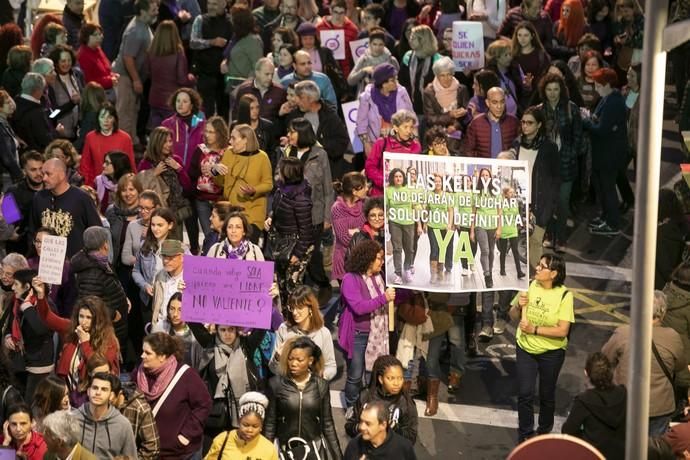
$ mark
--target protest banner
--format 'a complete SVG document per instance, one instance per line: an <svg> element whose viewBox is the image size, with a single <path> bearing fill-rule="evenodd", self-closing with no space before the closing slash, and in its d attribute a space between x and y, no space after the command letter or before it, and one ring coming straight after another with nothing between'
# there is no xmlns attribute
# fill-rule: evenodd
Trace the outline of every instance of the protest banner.
<svg viewBox="0 0 690 460"><path fill-rule="evenodd" d="M386 226L386 268L387 286L438 292L461 292L507 290L526 290L528 268L527 213L529 192L528 163L524 161L455 157L423 156L384 152L384 191Z"/></svg>
<svg viewBox="0 0 690 460"><path fill-rule="evenodd" d="M185 255L183 276L185 284L182 309L182 319L188 322L209 323L263 329L269 329L271 324L272 302L269 291L273 281L274 266L272 262L266 262L224 259Z"/></svg>
<svg viewBox="0 0 690 460"><path fill-rule="evenodd" d="M363 146L359 137L356 133L357 112L359 105L359 101L358 100L340 104L344 115L349 137L353 148L353 152L363 152Z"/></svg>
<svg viewBox="0 0 690 460"><path fill-rule="evenodd" d="M336 30L324 30L320 31L320 40L321 44L332 51L333 55L336 60L343 60L346 58L345 51L346 48L345 43L345 34L343 29L338 29Z"/></svg>
<svg viewBox="0 0 690 460"><path fill-rule="evenodd" d="M41 255L39 261L38 275L44 283L55 285L61 285L67 245L67 237L44 235L41 246Z"/></svg>
<svg viewBox="0 0 690 460"><path fill-rule="evenodd" d="M366 51L369 45L369 37L357 40L351 41L349 44L353 61L356 65L357 62Z"/></svg>
<svg viewBox="0 0 690 460"><path fill-rule="evenodd" d="M484 68L484 44L482 24L478 22L462 21L454 21L452 28L452 57L457 71L472 70Z"/></svg>

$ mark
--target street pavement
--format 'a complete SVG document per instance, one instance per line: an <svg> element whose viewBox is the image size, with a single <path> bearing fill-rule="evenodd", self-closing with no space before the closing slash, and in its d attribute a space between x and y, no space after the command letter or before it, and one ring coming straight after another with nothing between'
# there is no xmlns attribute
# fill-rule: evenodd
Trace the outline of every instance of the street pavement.
<svg viewBox="0 0 690 460"><path fill-rule="evenodd" d="M573 327L565 362L559 377L556 400L556 431L560 431L560 426L567 415L574 396L587 388L583 367L588 354L600 350L615 328L629 322L632 263L633 210L624 215L621 235L611 237L590 235L586 225L597 213L596 206L584 206L569 222L569 239L565 255L568 275L565 283L573 293L576 323ZM417 401L420 416L418 437L415 449L418 459L463 459L482 460L505 459L517 441L516 385L515 376L515 325L511 325L501 336L495 336L489 343L480 343L479 356L468 359L467 370L457 394L448 396L444 381L439 397L442 403L438 414L431 418L423 416L424 401ZM677 125L673 121L673 111L666 110L663 136L661 180L662 187L672 188L674 183L681 178L678 164L684 161ZM344 431L344 414L340 391L344 388L344 361L338 351L339 374L331 385L335 416L343 449L348 438ZM634 173L631 167L629 175L634 187Z"/></svg>

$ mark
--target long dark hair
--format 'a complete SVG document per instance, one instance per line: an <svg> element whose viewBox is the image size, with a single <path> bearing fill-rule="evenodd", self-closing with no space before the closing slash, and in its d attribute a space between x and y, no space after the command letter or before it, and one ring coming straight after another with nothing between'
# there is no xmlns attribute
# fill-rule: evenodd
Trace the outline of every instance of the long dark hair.
<svg viewBox="0 0 690 460"><path fill-rule="evenodd" d="M248 93L241 96L239 100L238 105L237 117L236 122L239 124L251 124L251 105L253 101L259 104L259 102L255 95L250 93Z"/></svg>
<svg viewBox="0 0 690 460"><path fill-rule="evenodd" d="M67 341L75 343L79 342L78 335L74 332L79 324L79 314L80 310L88 310L92 316L92 321L90 331L90 343L94 352L105 355L108 348L111 344L115 344L119 349L119 343L116 337L110 317L110 313L102 299L96 296L84 296L77 300L72 312L70 332L67 337Z"/></svg>
<svg viewBox="0 0 690 460"><path fill-rule="evenodd" d="M142 254L148 255L152 252L156 252L159 248L159 244L150 227L142 244L141 248ZM151 213L150 223L154 217L161 217L169 223L173 223L173 228L177 224L175 214L168 208L157 208Z"/></svg>
<svg viewBox="0 0 690 460"><path fill-rule="evenodd" d="M44 416L61 409L61 405L67 385L64 380L56 376L50 375L41 381L37 386L33 398L32 407L40 416Z"/></svg>
<svg viewBox="0 0 690 460"><path fill-rule="evenodd" d="M118 150L113 150L106 153L105 157L110 160L113 167L113 175L108 177L115 183L119 182L120 178L126 174L133 173L129 157L123 152Z"/></svg>

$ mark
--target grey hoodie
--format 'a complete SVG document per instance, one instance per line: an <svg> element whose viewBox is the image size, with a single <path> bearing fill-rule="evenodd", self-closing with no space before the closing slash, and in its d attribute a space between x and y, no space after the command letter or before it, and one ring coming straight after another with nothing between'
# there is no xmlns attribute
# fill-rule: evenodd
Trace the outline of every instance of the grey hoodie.
<svg viewBox="0 0 690 460"><path fill-rule="evenodd" d="M373 82L373 77L362 69L370 66L375 67L382 63L389 63L399 70L399 64L396 58L392 56L391 52L385 47L383 53L377 57L373 57L368 50L361 56L348 76L347 81L350 86L356 86L357 88L356 94L357 96L363 91L367 84Z"/></svg>
<svg viewBox="0 0 690 460"><path fill-rule="evenodd" d="M78 421L81 431L80 443L87 449L92 452L100 459L110 459L118 455L126 455L133 459L137 458L137 450L133 430L129 421L114 407L110 406L105 416L98 421L94 420L91 411L91 405L87 402L73 413Z"/></svg>

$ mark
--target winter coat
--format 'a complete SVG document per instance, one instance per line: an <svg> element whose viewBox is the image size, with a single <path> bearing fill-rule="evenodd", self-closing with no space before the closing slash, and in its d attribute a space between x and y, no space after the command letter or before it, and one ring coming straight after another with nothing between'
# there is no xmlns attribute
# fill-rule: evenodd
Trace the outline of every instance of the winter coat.
<svg viewBox="0 0 690 460"><path fill-rule="evenodd" d="M112 458L117 455L127 455L133 458L137 458L137 452L134 434L129 422L115 407L111 406L103 417L98 420L94 420L91 409L91 403L86 403L73 413L81 432L79 442L101 459Z"/></svg>
<svg viewBox="0 0 690 460"><path fill-rule="evenodd" d="M18 140L17 136L6 118L0 116L0 153L0 162L5 170L9 172L14 182L21 179L24 175L19 166L18 147Z"/></svg>
<svg viewBox="0 0 690 460"><path fill-rule="evenodd" d="M363 440L360 434L348 444L343 460L358 460L362 458L369 460L386 460L390 459L403 460L417 460L412 443L392 430L388 432L384 442L379 447L374 447L370 442Z"/></svg>
<svg viewBox="0 0 690 460"><path fill-rule="evenodd" d="M358 427L361 413L366 405L370 402L375 401L383 401L389 409L389 428L410 441L413 445L416 441L418 424L417 417L417 409L415 404L411 397L402 393L395 395L385 394L382 388L377 384L376 389L366 388L362 390L345 424L345 430L350 437L356 437L359 433Z"/></svg>
<svg viewBox="0 0 690 460"><path fill-rule="evenodd" d="M167 398L161 405L155 417L156 423L160 437L160 460L174 460L187 458L202 448L203 428L211 409L212 401L204 383L195 369L188 368L181 377L170 392ZM178 435L182 435L190 441L187 446L183 446L178 439ZM158 399L147 401L151 407L155 408ZM177 370L183 365L179 362Z"/></svg>
<svg viewBox="0 0 690 460"><path fill-rule="evenodd" d="M270 161L266 153L262 151L235 153L229 147L224 153L220 163L228 168L227 175L219 175L214 178L217 184L223 187L223 198L237 206L242 206L250 224L263 228L267 209L267 197L273 187L273 181ZM240 186L248 184L255 188L255 194L246 197L240 190Z"/></svg>
<svg viewBox="0 0 690 460"><path fill-rule="evenodd" d="M102 299L109 310L114 321L115 313L119 312L121 316L121 320L114 324L117 333L127 329L127 321L128 305L126 296L117 276L109 264L103 264L83 250L80 250L71 260L72 269L75 275L77 284L77 290L80 296L94 295Z"/></svg>
<svg viewBox="0 0 690 460"><path fill-rule="evenodd" d="M43 460L45 455L47 454L47 446L41 433L32 430L31 436L31 440L16 450L18 454L24 454L24 457L17 456L17 458L24 458L27 460ZM9 448L17 448L15 443L11 442ZM0 434L0 443L4 443L4 436Z"/></svg>
<svg viewBox="0 0 690 460"><path fill-rule="evenodd" d="M363 201L359 200L355 202L353 206L349 206L342 197L338 197L332 208L334 240L334 246L332 260L332 264L331 279L341 280L345 273L345 253L353 237L348 231L352 229L359 229L366 221L366 217L363 212Z"/></svg>
<svg viewBox="0 0 690 460"><path fill-rule="evenodd" d="M685 364L690 365L690 286L684 286L675 281L671 281L662 289L667 299L667 312L662 321L662 325L674 329L679 335L683 341L684 359ZM675 374L675 382L677 387L690 387L690 372L686 366Z"/></svg>
<svg viewBox="0 0 690 460"><path fill-rule="evenodd" d="M272 220L272 230L281 235L298 235L298 240L294 247L292 255L300 259L306 254L309 247L314 244L314 229L312 223L312 210L311 187L305 180L298 184L290 185L279 183L273 199L270 216Z"/></svg>
<svg viewBox="0 0 690 460"><path fill-rule="evenodd" d="M558 136L560 143L559 151L560 161L560 177L563 182L570 182L576 179L578 172L578 160L580 156L584 151L584 136L581 117L579 107L569 100L567 109L563 104L559 103L554 111L549 103L542 103L537 106L546 117L546 131L551 141L556 142L554 135ZM551 131L549 127L557 123L559 126L554 126Z"/></svg>
<svg viewBox="0 0 690 460"><path fill-rule="evenodd" d="M491 131L491 124L487 114L481 114L470 123L465 136L464 156L471 157L475 157L492 158ZM502 144L499 151L507 150L518 136L519 132L519 121L515 116L508 114L504 114L498 122L501 129L501 134Z"/></svg>
<svg viewBox="0 0 690 460"><path fill-rule="evenodd" d="M434 80L433 65L441 56L438 52L431 56L424 58L417 56L415 52L410 49L403 57L401 61L401 66L399 74L399 83L407 89L413 103L414 113L423 113L423 90ZM414 64L416 60L416 75L412 75Z"/></svg>
<svg viewBox="0 0 690 460"><path fill-rule="evenodd" d="M148 304L150 300L150 295L149 297L145 290L147 285L153 286L154 279L156 275L157 259L161 256L156 252L152 251L145 255L141 250L136 254L136 259L132 273L132 278L134 282L140 289L140 297L144 305Z"/></svg>
<svg viewBox="0 0 690 460"><path fill-rule="evenodd" d="M244 256L242 260L253 261L264 261L265 259L262 251L260 247L253 243L249 241L249 248L247 252ZM225 243L227 239L218 242L211 246L207 254L208 257L219 258L223 259L228 258L224 248Z"/></svg>
<svg viewBox="0 0 690 460"><path fill-rule="evenodd" d="M627 125L625 100L619 91L614 89L612 93L600 100L593 113L592 118L584 120L584 125L590 134L592 153L592 169L596 171L608 171L612 174L626 165L630 158L630 147L627 140Z"/></svg>
<svg viewBox="0 0 690 460"><path fill-rule="evenodd" d="M288 440L294 437L301 437L307 442L324 440L321 450L330 452L326 458L337 460L343 459L331 410L330 393L328 382L322 378L312 374L304 389L300 391L292 380L283 376L275 376L269 380L269 404L264 423L264 435L270 442L277 438L281 448L287 444Z"/></svg>
<svg viewBox="0 0 690 460"><path fill-rule="evenodd" d="M184 170L188 172L194 152L198 145L203 142L203 134L205 126L205 120L202 114L193 115L189 124L178 115L174 115L164 120L160 125L167 128L172 132L173 146L173 154L182 160L181 164Z"/></svg>
<svg viewBox="0 0 690 460"><path fill-rule="evenodd" d="M51 372L53 369L54 358L53 349L53 336L52 332L41 318L39 312L39 308L49 308L46 299L37 299L36 305L30 306L23 311L19 311L19 323L23 345L23 351L21 353L25 367L37 369L33 373L41 374ZM11 334L11 327L14 320L14 303L10 301L7 326L5 334ZM18 352L10 352L11 356Z"/></svg>
<svg viewBox="0 0 690 460"><path fill-rule="evenodd" d="M105 217L110 225L110 230L112 238L112 250L114 255L113 266L117 267L121 264L121 260L123 237L123 233L126 239L127 228L132 221L128 221L128 217L137 215L138 211L138 208L132 209L123 209L114 204L108 207L105 213Z"/></svg>
<svg viewBox="0 0 690 460"><path fill-rule="evenodd" d="M65 132L60 136L69 139L73 139L77 138L78 125L79 119L79 106L72 101L68 88L62 80L57 74L54 84L48 86L48 93L53 109L60 109L61 111L56 120L65 127ZM79 68L73 68L68 74L70 81L73 86L77 90L77 94L81 95L84 85L83 74Z"/></svg>
<svg viewBox="0 0 690 460"><path fill-rule="evenodd" d="M132 390L125 389L125 393L126 399L123 407L120 408L121 413L129 422L135 435L135 439L137 448L137 458L143 460L157 460L160 452L160 439L155 421L153 416L152 409L146 400L143 394L136 389Z"/></svg>
<svg viewBox="0 0 690 460"><path fill-rule="evenodd" d="M374 83L369 83L359 97L359 103L357 115L356 130L356 135L361 136L366 135L372 143L381 136L382 119L377 105L372 98L372 92L374 89ZM396 98L396 111L403 109L414 111L408 92L404 87L398 84Z"/></svg>
<svg viewBox="0 0 690 460"><path fill-rule="evenodd" d="M37 150L42 153L49 143L58 137L52 122L48 119L45 108L42 104L26 99L20 95L15 98L16 106L16 110L11 120L14 129L17 136L27 143L25 150Z"/></svg>
<svg viewBox="0 0 690 460"><path fill-rule="evenodd" d="M623 460L625 456L626 404L627 391L624 385L618 385L606 390L598 389L590 389L576 396L573 402L572 409L562 427L562 433L579 437L593 445L609 460Z"/></svg>
<svg viewBox="0 0 690 460"><path fill-rule="evenodd" d="M330 77L324 73L316 71L312 71L311 75L306 78L302 78L294 72L292 72L285 76L280 81L281 85L286 88L293 82L305 81L307 80L315 82L320 90L321 98L333 105L337 105L338 100L333 83ZM322 63L327 62L328 53L322 57ZM332 54L330 54L330 55L332 61Z"/></svg>
<svg viewBox="0 0 690 460"><path fill-rule="evenodd" d="M665 374L654 354L651 355L651 363L649 413L650 417L669 415L675 411L676 404L673 386ZM630 327L626 325L616 329L601 351L609 360L614 368L614 384L627 384L630 364L630 346L632 337ZM671 327L655 326L652 329L652 340L656 347L663 363L671 374L687 367L682 339Z"/></svg>
<svg viewBox="0 0 690 460"><path fill-rule="evenodd" d="M386 47L383 52L379 57L372 56L368 49L357 61L354 67L347 78L348 85L357 87L355 94L358 96L363 92L366 86L373 82L373 76L362 69L369 67L375 67L380 64L384 63L388 63L394 66L399 72L399 64L397 60Z"/></svg>
<svg viewBox="0 0 690 460"><path fill-rule="evenodd" d="M535 215L537 225L544 226L548 223L556 209L558 197L559 189L561 182L559 174L561 169L561 165L556 144L547 139L543 139L539 147L537 157L532 170L532 176L530 181L531 187L530 212ZM516 153L516 159L520 160L520 153L521 147L519 138L514 143L514 149Z"/></svg>
<svg viewBox="0 0 690 460"><path fill-rule="evenodd" d="M427 129L437 125L445 128L451 125L455 125L456 129L461 129L460 119L452 118L437 101L435 90L432 82L426 86L423 95L423 103L424 113ZM469 101L469 91L465 85L459 84L457 89L456 108L466 108Z"/></svg>
<svg viewBox="0 0 690 460"><path fill-rule="evenodd" d="M421 153L421 145L417 140L413 139L406 142L400 141L394 133L382 138L378 138L374 143L365 163L365 173L367 178L373 183L369 193L371 197L383 195L384 183L389 178L384 178L383 165L383 152L408 153L416 154Z"/></svg>
<svg viewBox="0 0 690 460"><path fill-rule="evenodd" d="M343 278L341 286L341 302L343 306L343 310L340 320L338 330L338 342L341 348L345 353L346 359L351 359L354 352L354 338L356 331L356 325L369 321L373 312L387 304L386 296L384 292L372 298L371 294L362 275L360 274L348 272ZM377 277L382 275L378 274L371 277Z"/></svg>

